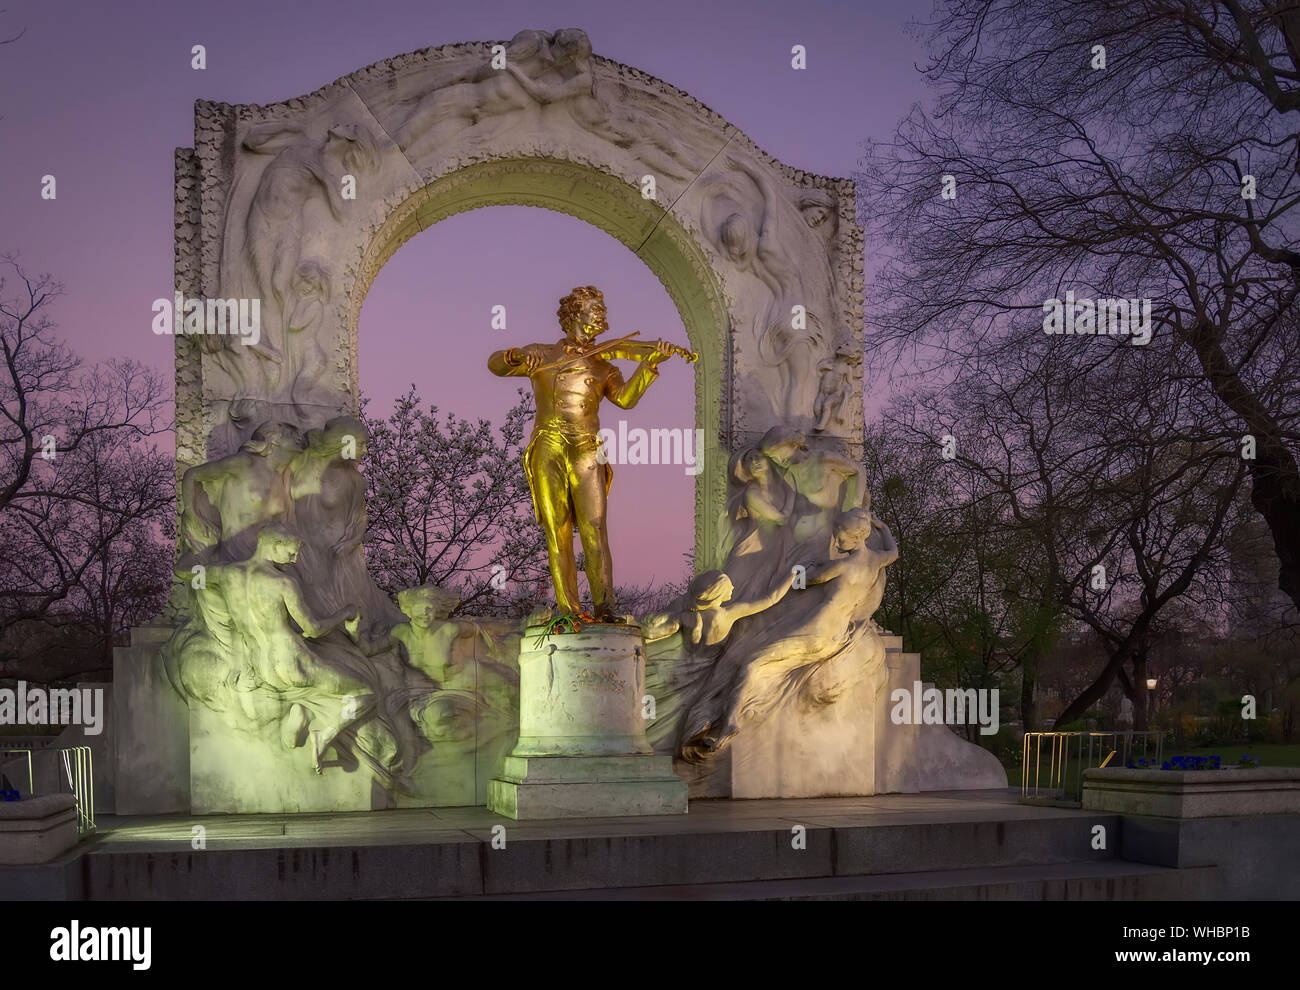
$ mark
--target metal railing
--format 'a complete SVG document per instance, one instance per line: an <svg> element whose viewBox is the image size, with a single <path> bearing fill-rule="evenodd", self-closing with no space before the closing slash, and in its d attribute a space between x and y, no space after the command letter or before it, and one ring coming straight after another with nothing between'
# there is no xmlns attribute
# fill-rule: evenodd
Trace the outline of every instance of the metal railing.
<svg viewBox="0 0 1300 990"><path fill-rule="evenodd" d="M94 809L93 763L91 749L88 745L58 749L59 755L67 782L75 798L78 817L78 831L83 833L95 830Z"/></svg>
<svg viewBox="0 0 1300 990"><path fill-rule="evenodd" d="M56 748L52 751L55 762L55 777L50 777L48 764L42 763L42 781L56 780L61 793L65 782L67 789L74 797L77 811L78 831L83 834L95 830L94 807L93 756L90 746ZM33 750L30 745L25 747L0 748L0 756L7 754L20 754L26 757L28 778L28 789L25 794L20 791L21 798L36 797L33 763ZM51 750L40 750L43 755Z"/></svg>
<svg viewBox="0 0 1300 990"><path fill-rule="evenodd" d="M1022 799L1047 799L1081 803L1083 771L1105 765L1122 767L1135 758L1162 760L1163 733L1159 731L1116 730L1101 731L1028 732L1024 735L1022 761Z"/></svg>
<svg viewBox="0 0 1300 990"><path fill-rule="evenodd" d="M32 760L32 752L29 746L20 748L0 748L0 756L7 754L22 754L26 756L28 780L28 788L27 795L29 796L33 793L34 787L34 780ZM4 760L0 760L0 764L3 764Z"/></svg>

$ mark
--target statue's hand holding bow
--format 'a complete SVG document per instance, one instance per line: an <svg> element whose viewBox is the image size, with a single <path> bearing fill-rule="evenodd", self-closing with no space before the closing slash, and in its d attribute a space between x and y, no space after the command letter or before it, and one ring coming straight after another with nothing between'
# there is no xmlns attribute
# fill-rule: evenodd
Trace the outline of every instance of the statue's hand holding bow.
<svg viewBox="0 0 1300 990"><path fill-rule="evenodd" d="M511 348L506 351L505 358L507 364L516 367L522 366L530 374L542 364L542 357L534 351L517 348Z"/></svg>

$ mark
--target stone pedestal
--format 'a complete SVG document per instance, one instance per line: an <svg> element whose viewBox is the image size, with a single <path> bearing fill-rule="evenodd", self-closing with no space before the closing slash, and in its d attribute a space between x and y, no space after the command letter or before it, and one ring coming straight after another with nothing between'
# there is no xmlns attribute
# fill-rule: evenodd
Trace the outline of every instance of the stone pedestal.
<svg viewBox="0 0 1300 990"><path fill-rule="evenodd" d="M898 687L913 691L917 683L922 683L922 691L935 685L920 681L920 654L902 652L902 639L888 634L885 638L886 652L886 677L880 684L874 708L876 719L883 731L877 733L878 747L876 759L877 793L893 792L909 793L952 790L1005 789L1008 785L1005 769L993 753L963 738L947 725L921 724L893 724L890 714L893 708L892 694Z"/></svg>
<svg viewBox="0 0 1300 990"><path fill-rule="evenodd" d="M834 704L814 709L795 703L785 705L759 724L747 723L732 745L731 798L809 798L1007 787L1006 773L994 754L961 738L947 725L894 724L890 718L892 690L902 687L911 691L920 680L920 654L902 652L902 638L884 633L877 644L865 639L845 661L861 666L860 676L853 680Z"/></svg>
<svg viewBox="0 0 1300 990"><path fill-rule="evenodd" d="M515 820L573 817L615 817L652 814L679 814L687 812L686 784L672 773L670 756L655 755L648 740L642 706L645 683L645 657L640 628L634 625L593 625L574 633L556 633L542 638L542 627L529 627L520 646L520 733L517 745L487 789L488 809Z"/></svg>
<svg viewBox="0 0 1300 990"><path fill-rule="evenodd" d="M914 758L916 735L914 726L893 725L889 717L891 693L901 686L910 689L919 678L920 654L903 652L903 638L886 634L883 638L885 647L884 676L869 707L872 717L883 728L877 734L875 760L876 793L917 793L922 789L918 777L918 767Z"/></svg>
<svg viewBox="0 0 1300 990"><path fill-rule="evenodd" d="M1218 770L1182 771L1110 767L1084 770L1082 808L1112 813L1182 819L1196 819L1261 815L1300 815L1300 768L1288 767L1243 768L1231 767Z"/></svg>
<svg viewBox="0 0 1300 990"><path fill-rule="evenodd" d="M175 630L170 625L136 626L131 631L131 646L114 648L113 707L113 728L115 763L115 808L117 815L188 813L190 809L190 739L188 703L168 684L159 659L160 650ZM97 794L103 786L96 780Z"/></svg>
<svg viewBox="0 0 1300 990"><path fill-rule="evenodd" d="M876 777L877 752L883 725L871 714L875 697L884 677L882 649L869 641L856 648L853 656L845 659L862 669L835 704L810 708L796 699L761 722L746 724L732 745L731 798L810 798L870 795L880 792Z"/></svg>

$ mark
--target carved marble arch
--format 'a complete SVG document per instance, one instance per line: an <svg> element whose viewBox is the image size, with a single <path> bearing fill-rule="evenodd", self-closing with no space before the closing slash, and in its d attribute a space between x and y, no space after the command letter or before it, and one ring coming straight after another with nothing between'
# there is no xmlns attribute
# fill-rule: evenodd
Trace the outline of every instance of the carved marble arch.
<svg viewBox="0 0 1300 990"><path fill-rule="evenodd" d="M691 236L635 187L585 165L548 158L519 158L466 166L419 189L389 215L367 244L352 289L347 324L354 337L351 354L357 354L356 333L363 300L378 271L399 247L416 234L446 217L482 207L508 205L539 207L574 216L604 230L635 252L663 284L681 315L692 349L701 355L695 366L695 426L704 430L706 445L702 471L696 478L695 546L700 557L713 558L713 552L702 554L699 549L717 547L725 488L730 422L729 316L724 298L706 258ZM357 391L356 364L352 363L350 389Z"/></svg>
<svg viewBox="0 0 1300 990"><path fill-rule="evenodd" d="M177 471L233 452L261 421L278 420L309 428L357 408L357 324L362 302L380 266L410 237L446 216L488 205L529 205L571 214L604 230L635 251L668 289L697 352L695 426L705 429L704 471L696 478L696 567L718 566L729 456L779 424L803 430L811 443L858 455L862 437L862 230L855 220L853 182L800 171L770 158L729 122L682 91L635 69L594 55L584 31L521 31L509 43L470 43L425 50L375 63L304 97L266 106L196 102L195 146L176 155L176 289L188 297L261 300L262 338L252 347L228 338L177 336ZM493 67L503 47L507 68Z"/></svg>

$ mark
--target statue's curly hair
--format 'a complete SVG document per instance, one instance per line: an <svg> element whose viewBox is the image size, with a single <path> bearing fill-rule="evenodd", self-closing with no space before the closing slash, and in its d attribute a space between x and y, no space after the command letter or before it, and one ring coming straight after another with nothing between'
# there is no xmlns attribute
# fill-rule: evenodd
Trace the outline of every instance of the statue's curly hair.
<svg viewBox="0 0 1300 990"><path fill-rule="evenodd" d="M604 304L603 294L597 287L588 285L576 287L567 295L560 300L560 304L557 314L561 328L566 330L571 323L578 318L582 308L588 301L597 301L603 308ZM602 317L599 323L599 332L602 333L608 330L608 321Z"/></svg>

